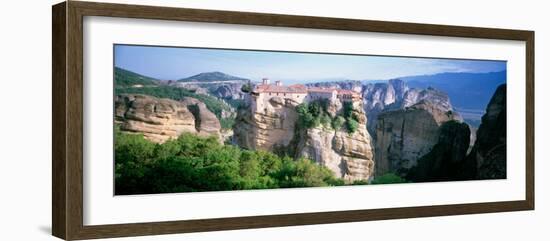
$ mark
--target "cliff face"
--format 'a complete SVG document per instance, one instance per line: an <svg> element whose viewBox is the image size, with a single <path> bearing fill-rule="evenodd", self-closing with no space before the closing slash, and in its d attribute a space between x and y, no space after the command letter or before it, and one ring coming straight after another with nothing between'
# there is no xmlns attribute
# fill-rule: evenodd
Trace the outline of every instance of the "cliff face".
<svg viewBox="0 0 550 241"><path fill-rule="evenodd" d="M239 99L243 99L245 94L241 90L242 87L244 82L242 83L227 83L221 84L217 87L215 87L215 90L211 93L215 96L219 98L226 99L231 99L235 100Z"/></svg>
<svg viewBox="0 0 550 241"><path fill-rule="evenodd" d="M381 114L379 118L377 133L379 134L376 144L376 158L377 174L381 175L387 172L395 172L414 182L443 181L482 179L499 179L506 178L506 85L501 85L497 89L488 105L480 126L476 134L477 138L471 151L467 155L470 144L470 129L468 125L460 122L460 117L445 109L453 108L440 98L438 102L432 103L426 99L404 110L392 111Z"/></svg>
<svg viewBox="0 0 550 241"><path fill-rule="evenodd" d="M361 103L356 103L354 114L359 116L359 127L354 133L348 133L344 126L340 130L324 129L321 127L307 129L302 131L297 135L299 142L295 148L297 157L303 157L311 159L329 168L336 176L344 179L345 181L350 182L357 180L367 180L372 177L374 170L374 162L371 138L366 128L366 118ZM332 103L331 106L342 106L338 103Z"/></svg>
<svg viewBox="0 0 550 241"><path fill-rule="evenodd" d="M348 90L352 90L357 92L361 92L363 87L361 81L351 80L346 80L342 81L330 81L326 82L312 83L306 84L306 86L313 87L334 88L344 89Z"/></svg>
<svg viewBox="0 0 550 241"><path fill-rule="evenodd" d="M265 150L272 151L277 147L287 146L294 136L294 131L297 118L297 114L295 108L298 104L290 99L284 99L280 97L273 97L261 112L256 112L249 106L238 110L236 121L234 128L234 142L240 146L248 149L257 150Z"/></svg>
<svg viewBox="0 0 550 241"><path fill-rule="evenodd" d="M476 134L477 138L468 158L471 164L476 167L477 171L476 179L499 179L506 178L506 85L504 84L498 87L490 101L486 110L486 114L482 117L482 121Z"/></svg>
<svg viewBox="0 0 550 241"><path fill-rule="evenodd" d="M417 160L431 151L433 147L439 140L439 129L442 124L451 120L461 120L460 116L455 112L447 110L446 105L442 105L440 100L433 101L430 99L425 99L407 108L384 112L379 115L377 120L375 153L376 167L376 171L377 175L382 175L389 172L405 175L409 170L417 165Z"/></svg>
<svg viewBox="0 0 550 241"><path fill-rule="evenodd" d="M115 119L120 125L121 130L127 132L143 134L145 138L154 142L161 143L172 138L176 138L184 132L194 133L204 136L220 136L220 124L215 115L207 109L203 103L193 98L187 98L180 102L168 99L163 99L145 95L131 94L124 94L115 97Z"/></svg>
<svg viewBox="0 0 550 241"><path fill-rule="evenodd" d="M399 79L393 79L385 83L377 83L364 85L362 91L365 112L368 117L367 129L374 137L376 134L376 129L378 114L385 110L398 108L404 97L409 91L409 89L405 83L405 82Z"/></svg>
<svg viewBox="0 0 550 241"><path fill-rule="evenodd" d="M291 100L273 96L264 110L260 112L254 112L250 107L239 110L236 122L234 140L239 146L249 149L260 150L274 150L278 149L293 150L296 158L304 157L311 159L333 171L336 177L343 178L347 181L360 180L366 180L370 178L374 169L374 162L370 136L365 127L366 123L366 117L360 102L355 103L355 113L359 118L359 128L353 133L348 133L344 127L339 130L335 130L328 128L318 127L301 130L296 130L297 113L295 108L299 104ZM342 112L342 103L335 101L328 105L327 110L332 117Z"/></svg>
<svg viewBox="0 0 550 241"><path fill-rule="evenodd" d="M425 155L418 160L418 165L409 170L406 174L406 179L411 181L418 182L443 181L463 180L470 179L475 170L469 167L465 159L467 151L469 147L470 134L470 130L467 124L454 121L450 121L442 124L439 130L439 134L438 141L429 153Z"/></svg>

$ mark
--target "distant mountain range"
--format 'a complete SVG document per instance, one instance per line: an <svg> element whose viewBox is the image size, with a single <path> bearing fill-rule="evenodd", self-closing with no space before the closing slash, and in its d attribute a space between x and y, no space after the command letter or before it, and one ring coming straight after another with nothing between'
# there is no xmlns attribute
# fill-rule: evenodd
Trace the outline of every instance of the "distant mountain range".
<svg viewBox="0 0 550 241"><path fill-rule="evenodd" d="M409 87L423 89L430 87L441 90L448 94L451 100L452 105L460 109L477 110L485 110L486 106L497 87L501 84L506 83L506 71L499 72L479 73L443 73L431 75L408 76L397 78L406 82ZM152 77L145 76L140 74L117 67L115 67L115 85L121 87L137 85L158 85L161 81ZM185 78L179 79L178 82L208 82L217 81L221 82L228 81L249 81L245 78L230 75L216 71L202 73ZM341 81L358 84L361 82L355 81ZM370 83L375 83L379 81L367 81ZM342 82L340 81L330 81L333 82ZM360 81L365 84L368 82Z"/></svg>
<svg viewBox="0 0 550 241"><path fill-rule="evenodd" d="M506 71L499 71L501 72L477 73L443 73L432 75L427 75L403 77L399 78L405 81L409 87L422 88L432 87L446 92L449 96L454 107L465 109L485 110L486 107L497 88L501 84L506 83Z"/></svg>
<svg viewBox="0 0 550 241"><path fill-rule="evenodd" d="M214 72L207 72L198 74L190 77L179 79L178 82L190 82L221 81L231 81L240 80L245 81L249 79L238 77L226 74L221 72L216 71Z"/></svg>
<svg viewBox="0 0 550 241"><path fill-rule="evenodd" d="M116 67L114 72L115 76L115 85L118 87L125 87L137 85L145 85L143 86L152 85L156 85L158 84L158 80L154 78L142 75L122 68Z"/></svg>

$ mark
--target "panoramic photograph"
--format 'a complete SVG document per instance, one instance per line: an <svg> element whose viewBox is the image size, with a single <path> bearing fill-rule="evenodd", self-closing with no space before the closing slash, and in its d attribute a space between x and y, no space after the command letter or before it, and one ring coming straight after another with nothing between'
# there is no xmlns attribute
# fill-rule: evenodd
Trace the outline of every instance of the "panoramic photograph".
<svg viewBox="0 0 550 241"><path fill-rule="evenodd" d="M506 179L506 95L507 61L317 53L132 45L115 44L113 48L114 116L114 161L115 195L122 195L317 187Z"/></svg>

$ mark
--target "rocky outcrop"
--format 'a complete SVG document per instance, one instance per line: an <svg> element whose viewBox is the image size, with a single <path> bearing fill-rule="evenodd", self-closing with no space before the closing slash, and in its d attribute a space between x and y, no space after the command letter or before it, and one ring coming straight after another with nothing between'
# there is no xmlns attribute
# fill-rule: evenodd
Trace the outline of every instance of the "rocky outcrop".
<svg viewBox="0 0 550 241"><path fill-rule="evenodd" d="M219 84L219 85L212 88L213 89L212 94L213 95L219 98L226 99L231 99L235 100L244 98L244 94L246 94L241 91L242 85L243 87L244 82L240 83L227 83Z"/></svg>
<svg viewBox="0 0 550 241"><path fill-rule="evenodd" d="M290 99L279 97L272 97L268 102L269 104L260 112L255 112L249 107L239 109L234 132L234 142L244 148L256 150L268 150L273 151L284 150L293 154L295 158L308 158L332 170L336 177L342 178L346 181L351 182L357 180L367 180L372 176L374 169L374 161L370 135L365 128L367 120L361 102L355 103L354 114L358 116L359 128L353 133L349 133L344 127L338 130L321 126L297 131L296 124L298 117L295 109L298 104ZM329 115L334 116L342 113L342 103L337 100L328 104L327 109Z"/></svg>
<svg viewBox="0 0 550 241"><path fill-rule="evenodd" d="M365 111L368 118L367 128L373 137L376 138L376 129L378 116L381 112L402 109L412 106L424 100L428 100L436 106L444 111L453 111L453 107L447 94L439 90L430 87L423 89L409 88L403 80L399 79L393 79L385 83L368 84L364 86L362 92Z"/></svg>
<svg viewBox="0 0 550 241"><path fill-rule="evenodd" d="M344 80L340 81L330 81L326 82L312 83L306 84L306 86L311 87L335 88L351 90L358 92L361 92L363 87L361 81L351 80Z"/></svg>
<svg viewBox="0 0 550 241"><path fill-rule="evenodd" d="M392 111L381 114L379 118L377 133L379 134L376 143L376 160L377 174L379 175L389 172L394 172L413 182L450 181L480 179L499 179L506 178L506 85L501 85L497 89L488 105L480 126L476 134L476 141L469 153L471 135L470 128L466 123L462 123L459 116L453 114L452 108L444 98L424 98L422 93L417 97L425 99L403 110ZM435 103L430 102L435 99Z"/></svg>
<svg viewBox="0 0 550 241"><path fill-rule="evenodd" d="M121 131L135 133L142 133L146 139L159 143L161 143L172 138L176 138L185 132L194 133L203 136L220 136L220 124L215 115L206 108L205 104L193 98L186 98L179 102L174 100L157 98L151 96L135 94L126 94L116 96L115 101L115 119L120 125Z"/></svg>
<svg viewBox="0 0 550 241"><path fill-rule="evenodd" d="M409 170L417 165L417 160L431 151L435 144L438 142L440 134L440 126L447 121L456 120L461 120L460 116L455 112L448 110L445 105L441 106L439 101L434 102L430 99L424 99L417 103L404 109L383 112L378 116L376 132L375 156L376 164L376 175L382 175L389 172L405 175Z"/></svg>
<svg viewBox="0 0 550 241"><path fill-rule="evenodd" d="M303 157L311 159L328 168L338 177L343 179L347 182L352 182L358 180L367 180L371 178L374 172L374 159L371 138L366 128L366 118L360 101L354 108L354 114L359 116L359 127L355 132L349 133L344 126L340 130L327 129L320 127L303 130L297 135L298 143L296 147L296 157ZM329 110L333 106L342 106L339 101L335 101L339 103L333 103L329 104Z"/></svg>
<svg viewBox="0 0 550 241"><path fill-rule="evenodd" d="M470 135L470 130L467 124L455 121L449 121L442 124L439 130L439 134L438 141L432 149L432 150L418 160L418 164L406 172L406 179L410 181L417 182L450 181L471 179L472 173L475 173L475 169L470 168L466 160L466 154L469 147Z"/></svg>
<svg viewBox="0 0 550 241"><path fill-rule="evenodd" d="M447 94L439 90L429 87L426 89L421 90L412 88L407 91L403 96L403 98L398 101L393 105L388 108L393 109L405 108L411 106L424 100L428 100L434 104L438 108L444 111L452 111L453 109L452 105L449 98Z"/></svg>
<svg viewBox="0 0 550 241"><path fill-rule="evenodd" d="M368 118L367 128L371 135L376 136L376 123L378 118L378 114L385 110L403 108L400 104L405 96L409 91L409 89L404 81L400 79L392 79L385 83L377 83L364 85L362 90L364 106L365 111Z"/></svg>
<svg viewBox="0 0 550 241"><path fill-rule="evenodd" d="M204 103L194 98L186 98L180 101L184 106L187 106L188 110L192 112L195 122L195 128L199 135L208 136L212 135L219 136L221 127L220 123L216 115L209 110Z"/></svg>
<svg viewBox="0 0 550 241"><path fill-rule="evenodd" d="M498 87L488 105L485 114L482 118L481 124L477 130L475 143L468 157L469 162L474 166L477 171L475 178L480 179L502 179L506 178L506 92L506 85L504 84Z"/></svg>
<svg viewBox="0 0 550 241"><path fill-rule="evenodd" d="M294 137L294 131L297 118L295 107L299 104L289 98L274 97L269 100L269 104L260 112L255 112L251 105L239 108L236 119L236 124L234 128L234 142L244 148L255 150L266 150L273 151L275 147L287 146Z"/></svg>

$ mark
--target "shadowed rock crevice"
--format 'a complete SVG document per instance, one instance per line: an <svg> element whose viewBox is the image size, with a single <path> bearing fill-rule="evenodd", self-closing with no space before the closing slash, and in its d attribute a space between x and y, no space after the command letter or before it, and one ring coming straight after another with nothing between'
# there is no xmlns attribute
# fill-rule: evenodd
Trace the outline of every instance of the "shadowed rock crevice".
<svg viewBox="0 0 550 241"><path fill-rule="evenodd" d="M468 167L465 159L467 150L469 146L470 131L467 124L454 121L449 121L440 126L438 142L431 151L418 160L418 164L407 172L406 179L415 182L446 181L470 179L475 170Z"/></svg>
<svg viewBox="0 0 550 241"><path fill-rule="evenodd" d="M489 104L486 110L486 114L482 117L482 121L477 133L477 139L468 157L470 164L477 169L476 179L502 179L506 178L506 128L507 124L506 119L506 85L504 84L498 87Z"/></svg>

